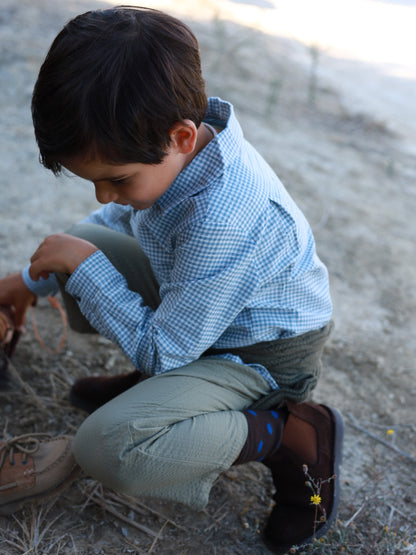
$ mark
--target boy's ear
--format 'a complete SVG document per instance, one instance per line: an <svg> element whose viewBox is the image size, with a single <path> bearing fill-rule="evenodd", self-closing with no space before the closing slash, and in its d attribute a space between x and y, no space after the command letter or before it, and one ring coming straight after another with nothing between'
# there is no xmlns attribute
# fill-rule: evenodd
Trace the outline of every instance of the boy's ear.
<svg viewBox="0 0 416 555"><path fill-rule="evenodd" d="M185 120L182 122L178 122L172 126L169 132L171 139L171 145L176 148L177 148L179 152L183 154L188 154L194 151L198 135L196 126L194 122L190 120Z"/></svg>

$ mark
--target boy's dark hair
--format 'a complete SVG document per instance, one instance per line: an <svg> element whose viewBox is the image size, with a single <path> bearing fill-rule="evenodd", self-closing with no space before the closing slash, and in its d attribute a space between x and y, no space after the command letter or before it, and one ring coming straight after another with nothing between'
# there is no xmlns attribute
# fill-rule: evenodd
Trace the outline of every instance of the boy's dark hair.
<svg viewBox="0 0 416 555"><path fill-rule="evenodd" d="M54 40L39 73L32 97L32 116L42 164L56 174L60 172L62 161L77 155L94 156L116 163L138 162L155 165L162 161L170 142L169 130L176 122L190 119L199 127L206 112L207 100L201 69L198 43L194 35L184 23L162 12L150 9L121 6L115 8L88 12L78 16L69 22Z"/></svg>

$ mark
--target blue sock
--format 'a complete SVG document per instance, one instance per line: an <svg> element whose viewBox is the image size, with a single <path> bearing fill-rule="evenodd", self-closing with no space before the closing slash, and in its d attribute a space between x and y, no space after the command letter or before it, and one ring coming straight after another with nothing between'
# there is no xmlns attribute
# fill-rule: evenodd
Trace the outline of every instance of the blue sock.
<svg viewBox="0 0 416 555"><path fill-rule="evenodd" d="M246 441L241 451L233 465L237 465L253 461L261 461L272 454L279 448L281 441L287 413L286 409L266 410L261 410L249 409L241 412L246 416L248 427L248 433Z"/></svg>

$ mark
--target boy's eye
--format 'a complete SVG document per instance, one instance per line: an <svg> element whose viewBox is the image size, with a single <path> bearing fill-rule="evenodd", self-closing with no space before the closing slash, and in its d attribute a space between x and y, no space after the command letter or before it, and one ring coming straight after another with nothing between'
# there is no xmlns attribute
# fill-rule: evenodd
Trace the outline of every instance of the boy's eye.
<svg viewBox="0 0 416 555"><path fill-rule="evenodd" d="M112 179L110 182L114 185L122 185L126 183L127 179L125 178L121 178L117 179Z"/></svg>

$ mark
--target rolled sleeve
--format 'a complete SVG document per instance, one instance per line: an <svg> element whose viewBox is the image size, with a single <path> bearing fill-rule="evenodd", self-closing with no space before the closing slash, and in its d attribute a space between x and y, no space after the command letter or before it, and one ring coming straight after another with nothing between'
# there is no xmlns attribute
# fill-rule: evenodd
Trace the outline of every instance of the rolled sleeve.
<svg viewBox="0 0 416 555"><path fill-rule="evenodd" d="M23 269L21 275L26 287L36 295L41 296L56 295L59 289L56 279L55 275L51 274L47 279L39 278L38 282L31 279L29 272L30 265L29 265Z"/></svg>

